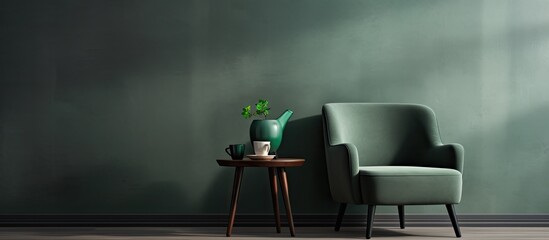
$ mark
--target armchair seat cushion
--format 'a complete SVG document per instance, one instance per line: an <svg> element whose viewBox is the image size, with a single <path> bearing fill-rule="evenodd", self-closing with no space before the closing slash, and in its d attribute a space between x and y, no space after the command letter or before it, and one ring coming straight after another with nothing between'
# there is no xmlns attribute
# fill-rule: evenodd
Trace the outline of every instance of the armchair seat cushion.
<svg viewBox="0 0 549 240"><path fill-rule="evenodd" d="M386 205L437 204L455 204L460 202L462 189L462 174L458 171L453 169L443 168L404 166L364 166L359 168L359 175L362 199L364 204Z"/></svg>

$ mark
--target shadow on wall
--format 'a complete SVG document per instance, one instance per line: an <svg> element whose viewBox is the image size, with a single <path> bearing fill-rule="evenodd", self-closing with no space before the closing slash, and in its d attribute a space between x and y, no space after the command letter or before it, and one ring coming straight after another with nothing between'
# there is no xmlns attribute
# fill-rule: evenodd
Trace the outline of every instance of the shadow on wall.
<svg viewBox="0 0 549 240"><path fill-rule="evenodd" d="M280 157L295 157L307 159L305 165L298 168L287 168L290 187L290 194L292 202L292 211L298 213L335 213L337 208L337 203L333 202L330 193L328 182L323 138L322 121L321 115L316 115L291 121L287 125L285 130L282 144L279 150Z"/></svg>

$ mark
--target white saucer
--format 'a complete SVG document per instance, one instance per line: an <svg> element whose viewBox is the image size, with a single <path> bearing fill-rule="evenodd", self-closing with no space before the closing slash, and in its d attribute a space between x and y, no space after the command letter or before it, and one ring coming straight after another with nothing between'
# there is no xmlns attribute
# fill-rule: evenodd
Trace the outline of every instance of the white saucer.
<svg viewBox="0 0 549 240"><path fill-rule="evenodd" d="M253 155L248 155L246 156L252 160L270 160L274 159L276 155L267 155L263 156L255 155L251 154Z"/></svg>

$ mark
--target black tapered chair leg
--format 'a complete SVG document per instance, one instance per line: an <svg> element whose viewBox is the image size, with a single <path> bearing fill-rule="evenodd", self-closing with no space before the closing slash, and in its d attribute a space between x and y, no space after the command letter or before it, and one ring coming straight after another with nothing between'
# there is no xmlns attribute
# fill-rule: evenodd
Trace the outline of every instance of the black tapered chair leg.
<svg viewBox="0 0 549 240"><path fill-rule="evenodd" d="M404 205L398 205L398 210L399 218L400 228L403 229L405 228L405 218Z"/></svg>
<svg viewBox="0 0 549 240"><path fill-rule="evenodd" d="M452 204L447 204L444 206L446 206L450 219L452 223L455 234L457 238L461 238L461 234L457 218L455 212L454 205Z"/></svg>
<svg viewBox="0 0 549 240"><path fill-rule="evenodd" d="M338 214L337 221L336 219L335 231L339 231L345 211L346 211L347 203L341 203L340 206Z"/></svg>
<svg viewBox="0 0 549 240"><path fill-rule="evenodd" d="M366 239L370 239L372 235L372 227L375 213L376 205L368 205L367 225L366 230Z"/></svg>

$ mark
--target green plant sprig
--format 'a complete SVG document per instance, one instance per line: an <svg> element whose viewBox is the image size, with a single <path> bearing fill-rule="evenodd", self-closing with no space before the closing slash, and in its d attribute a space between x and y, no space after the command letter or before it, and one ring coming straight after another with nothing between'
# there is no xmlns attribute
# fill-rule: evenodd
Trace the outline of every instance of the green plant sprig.
<svg viewBox="0 0 549 240"><path fill-rule="evenodd" d="M260 99L257 101L259 102L255 104L255 112L251 112L251 105L249 105L243 108L242 111L241 115L246 119L252 118L254 116L259 116L263 115L263 118L266 119L270 109L268 106L269 101L261 99Z"/></svg>

